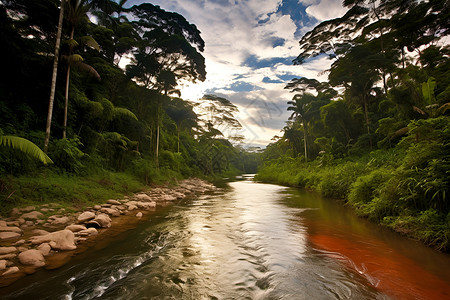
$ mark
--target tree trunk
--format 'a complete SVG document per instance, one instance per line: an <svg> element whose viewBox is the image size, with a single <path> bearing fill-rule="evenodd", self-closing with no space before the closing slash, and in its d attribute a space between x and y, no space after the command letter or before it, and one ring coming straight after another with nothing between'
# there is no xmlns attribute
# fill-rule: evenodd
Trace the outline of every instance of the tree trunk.
<svg viewBox="0 0 450 300"><path fill-rule="evenodd" d="M44 151L46 154L48 150L48 146L50 138L50 133L52 116L54 100L56 85L57 73L59 56L60 44L62 30L62 26L64 14L64 4L65 0L62 0L61 3L60 13L59 17L57 34L56 38L55 51L53 67L50 96L49 103L47 119L46 126L46 130L44 144Z"/></svg>
<svg viewBox="0 0 450 300"><path fill-rule="evenodd" d="M61 138L65 139L66 137L67 124L68 112L68 101L69 93L70 75L70 71L71 69L70 64L70 60L68 63L66 78L65 97L64 117L63 126L63 137ZM74 36L74 26L72 26L71 34L70 36L70 40L72 40ZM72 54L70 50L69 56Z"/></svg>
<svg viewBox="0 0 450 300"><path fill-rule="evenodd" d="M306 123L307 122L303 121L304 140L304 146L305 162L309 161L308 160L307 149L307 128Z"/></svg>

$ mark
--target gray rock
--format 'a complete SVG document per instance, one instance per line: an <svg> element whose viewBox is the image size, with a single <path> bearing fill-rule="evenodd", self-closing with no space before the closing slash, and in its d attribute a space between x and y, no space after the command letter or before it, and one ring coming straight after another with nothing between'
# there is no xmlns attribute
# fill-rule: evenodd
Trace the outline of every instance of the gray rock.
<svg viewBox="0 0 450 300"><path fill-rule="evenodd" d="M18 258L21 264L27 265L31 265L37 267L41 267L45 265L45 259L43 255L40 251L35 249L31 249L23 252L18 255Z"/></svg>

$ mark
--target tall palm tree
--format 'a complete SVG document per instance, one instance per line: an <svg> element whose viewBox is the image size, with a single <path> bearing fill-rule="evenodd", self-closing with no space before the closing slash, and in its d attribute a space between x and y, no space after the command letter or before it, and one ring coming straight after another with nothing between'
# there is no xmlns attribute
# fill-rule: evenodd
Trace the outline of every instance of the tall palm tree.
<svg viewBox="0 0 450 300"><path fill-rule="evenodd" d="M293 97L293 100L288 102L290 106L286 109L293 112L288 120L292 120L294 117L298 120L303 124L304 142L304 149L305 161L309 160L308 159L308 145L307 141L308 137L308 132L309 110L311 106L311 102L317 97L311 94L306 93L302 94L298 94Z"/></svg>
<svg viewBox="0 0 450 300"><path fill-rule="evenodd" d="M46 130L44 144L44 152L47 153L50 136L50 133L52 116L54 100L56 85L57 73L59 56L60 44L61 37L64 12L65 0L62 0L60 10L56 40L53 66L51 86L50 97L48 111L46 126Z"/></svg>

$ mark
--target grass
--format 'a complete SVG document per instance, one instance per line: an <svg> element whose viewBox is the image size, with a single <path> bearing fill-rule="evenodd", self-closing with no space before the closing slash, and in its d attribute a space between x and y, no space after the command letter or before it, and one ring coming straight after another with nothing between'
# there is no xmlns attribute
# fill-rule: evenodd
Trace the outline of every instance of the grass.
<svg viewBox="0 0 450 300"><path fill-rule="evenodd" d="M53 173L47 170L32 176L24 176L16 177L8 176L0 178L0 202L1 200L0 213L3 216L8 216L13 207L21 207L29 205L37 205L56 202L67 209L76 208L103 203L107 200L120 198L127 194L129 194L143 190L146 186L130 174L124 173L117 173L105 171L99 174L84 176L73 176Z"/></svg>

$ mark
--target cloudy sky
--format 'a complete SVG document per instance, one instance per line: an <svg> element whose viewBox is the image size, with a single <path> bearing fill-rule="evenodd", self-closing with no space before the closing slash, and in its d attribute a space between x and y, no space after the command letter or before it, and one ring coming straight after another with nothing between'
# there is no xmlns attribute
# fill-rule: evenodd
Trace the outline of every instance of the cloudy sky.
<svg viewBox="0 0 450 300"><path fill-rule="evenodd" d="M239 107L240 112L237 117L243 126L242 134L246 137L245 144L265 147L274 135L279 135L289 115L286 102L294 96L283 87L293 78L304 77L326 80L320 72L328 68L330 61L325 58L320 58L302 66L293 66L292 61L299 53L299 41L302 35L324 20L342 16L346 10L341 6L342 0L169 0L154 0L148 1L130 0L127 5L149 2L166 10L179 13L198 27L205 42L205 50L203 54L206 61L207 81L187 86L182 89L182 98L194 100L206 94L214 94L228 99Z"/></svg>

